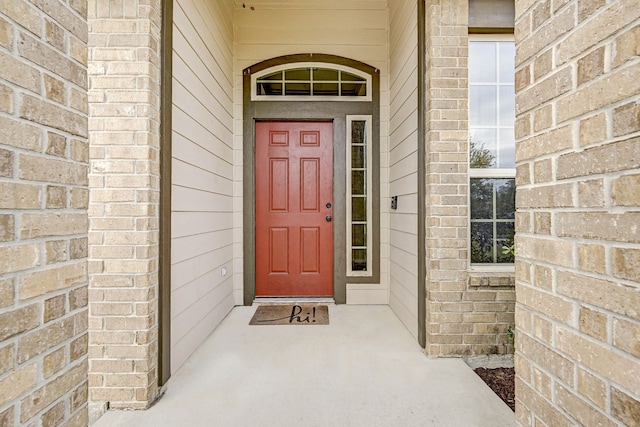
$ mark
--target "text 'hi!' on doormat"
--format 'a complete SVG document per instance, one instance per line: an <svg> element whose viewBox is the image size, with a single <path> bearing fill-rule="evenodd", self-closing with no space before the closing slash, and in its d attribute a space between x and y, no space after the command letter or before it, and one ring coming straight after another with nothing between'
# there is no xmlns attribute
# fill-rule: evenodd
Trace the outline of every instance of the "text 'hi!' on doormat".
<svg viewBox="0 0 640 427"><path fill-rule="evenodd" d="M252 325L329 325L329 318L328 308L326 305L308 304L271 304L269 305L259 305L249 324Z"/></svg>

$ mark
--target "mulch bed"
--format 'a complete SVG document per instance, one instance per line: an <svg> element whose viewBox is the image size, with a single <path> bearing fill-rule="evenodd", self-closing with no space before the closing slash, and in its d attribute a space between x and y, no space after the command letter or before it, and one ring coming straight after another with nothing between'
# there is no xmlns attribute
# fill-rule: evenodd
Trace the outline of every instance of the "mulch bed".
<svg viewBox="0 0 640 427"><path fill-rule="evenodd" d="M515 375L514 368L495 368L491 369L485 368L476 368L475 372L515 413Z"/></svg>

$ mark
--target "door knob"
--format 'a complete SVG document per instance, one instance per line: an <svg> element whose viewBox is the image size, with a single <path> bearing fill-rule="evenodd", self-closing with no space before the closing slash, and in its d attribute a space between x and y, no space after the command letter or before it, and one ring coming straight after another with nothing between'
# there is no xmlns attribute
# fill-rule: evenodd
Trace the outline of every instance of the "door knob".
<svg viewBox="0 0 640 427"><path fill-rule="evenodd" d="M327 215L326 217L326 221L329 222L333 221L332 220L332 216L331 215Z"/></svg>

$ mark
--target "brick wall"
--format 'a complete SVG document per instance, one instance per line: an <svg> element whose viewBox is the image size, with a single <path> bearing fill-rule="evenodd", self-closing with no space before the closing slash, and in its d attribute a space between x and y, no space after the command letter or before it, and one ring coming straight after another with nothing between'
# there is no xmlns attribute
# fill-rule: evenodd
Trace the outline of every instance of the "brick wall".
<svg viewBox="0 0 640 427"><path fill-rule="evenodd" d="M125 1L91 0L89 4L89 96L91 153L89 220L90 334L89 396L92 420L107 408L147 408L157 395L158 316L157 311L158 279L159 131L159 97L160 1L129 0Z"/></svg>
<svg viewBox="0 0 640 427"><path fill-rule="evenodd" d="M508 354L514 350L506 332L508 327L514 325L514 300L513 273L488 272L480 274L468 272L468 225L469 221L468 188L468 0L431 0L426 2L427 85L427 192L427 353L432 356L469 356L491 354Z"/></svg>
<svg viewBox="0 0 640 427"><path fill-rule="evenodd" d="M517 421L520 426L549 425L640 425L640 235L638 206L640 199L640 13L637 0L587 1L520 1L516 1L517 78L517 225L516 252L519 260L516 268L517 290L516 324Z"/></svg>
<svg viewBox="0 0 640 427"><path fill-rule="evenodd" d="M52 425L83 426L87 424L87 206L88 200L87 177L88 158L86 80L86 50L87 36L86 9L81 1L65 1L55 5L43 0L13 0L0 2L0 426L25 425Z"/></svg>

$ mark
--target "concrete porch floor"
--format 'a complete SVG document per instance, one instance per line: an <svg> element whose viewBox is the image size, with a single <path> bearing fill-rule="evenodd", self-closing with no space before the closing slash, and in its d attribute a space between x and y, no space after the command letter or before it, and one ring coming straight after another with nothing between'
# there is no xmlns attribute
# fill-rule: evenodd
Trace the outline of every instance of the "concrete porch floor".
<svg viewBox="0 0 640 427"><path fill-rule="evenodd" d="M494 427L515 425L515 415L461 359L428 359L415 340L388 306L330 306L330 326L248 326L256 307L236 307L168 383L165 395L148 411L109 411L94 426L98 427L131 426L139 427L150 426L281 426L481 426Z"/></svg>

